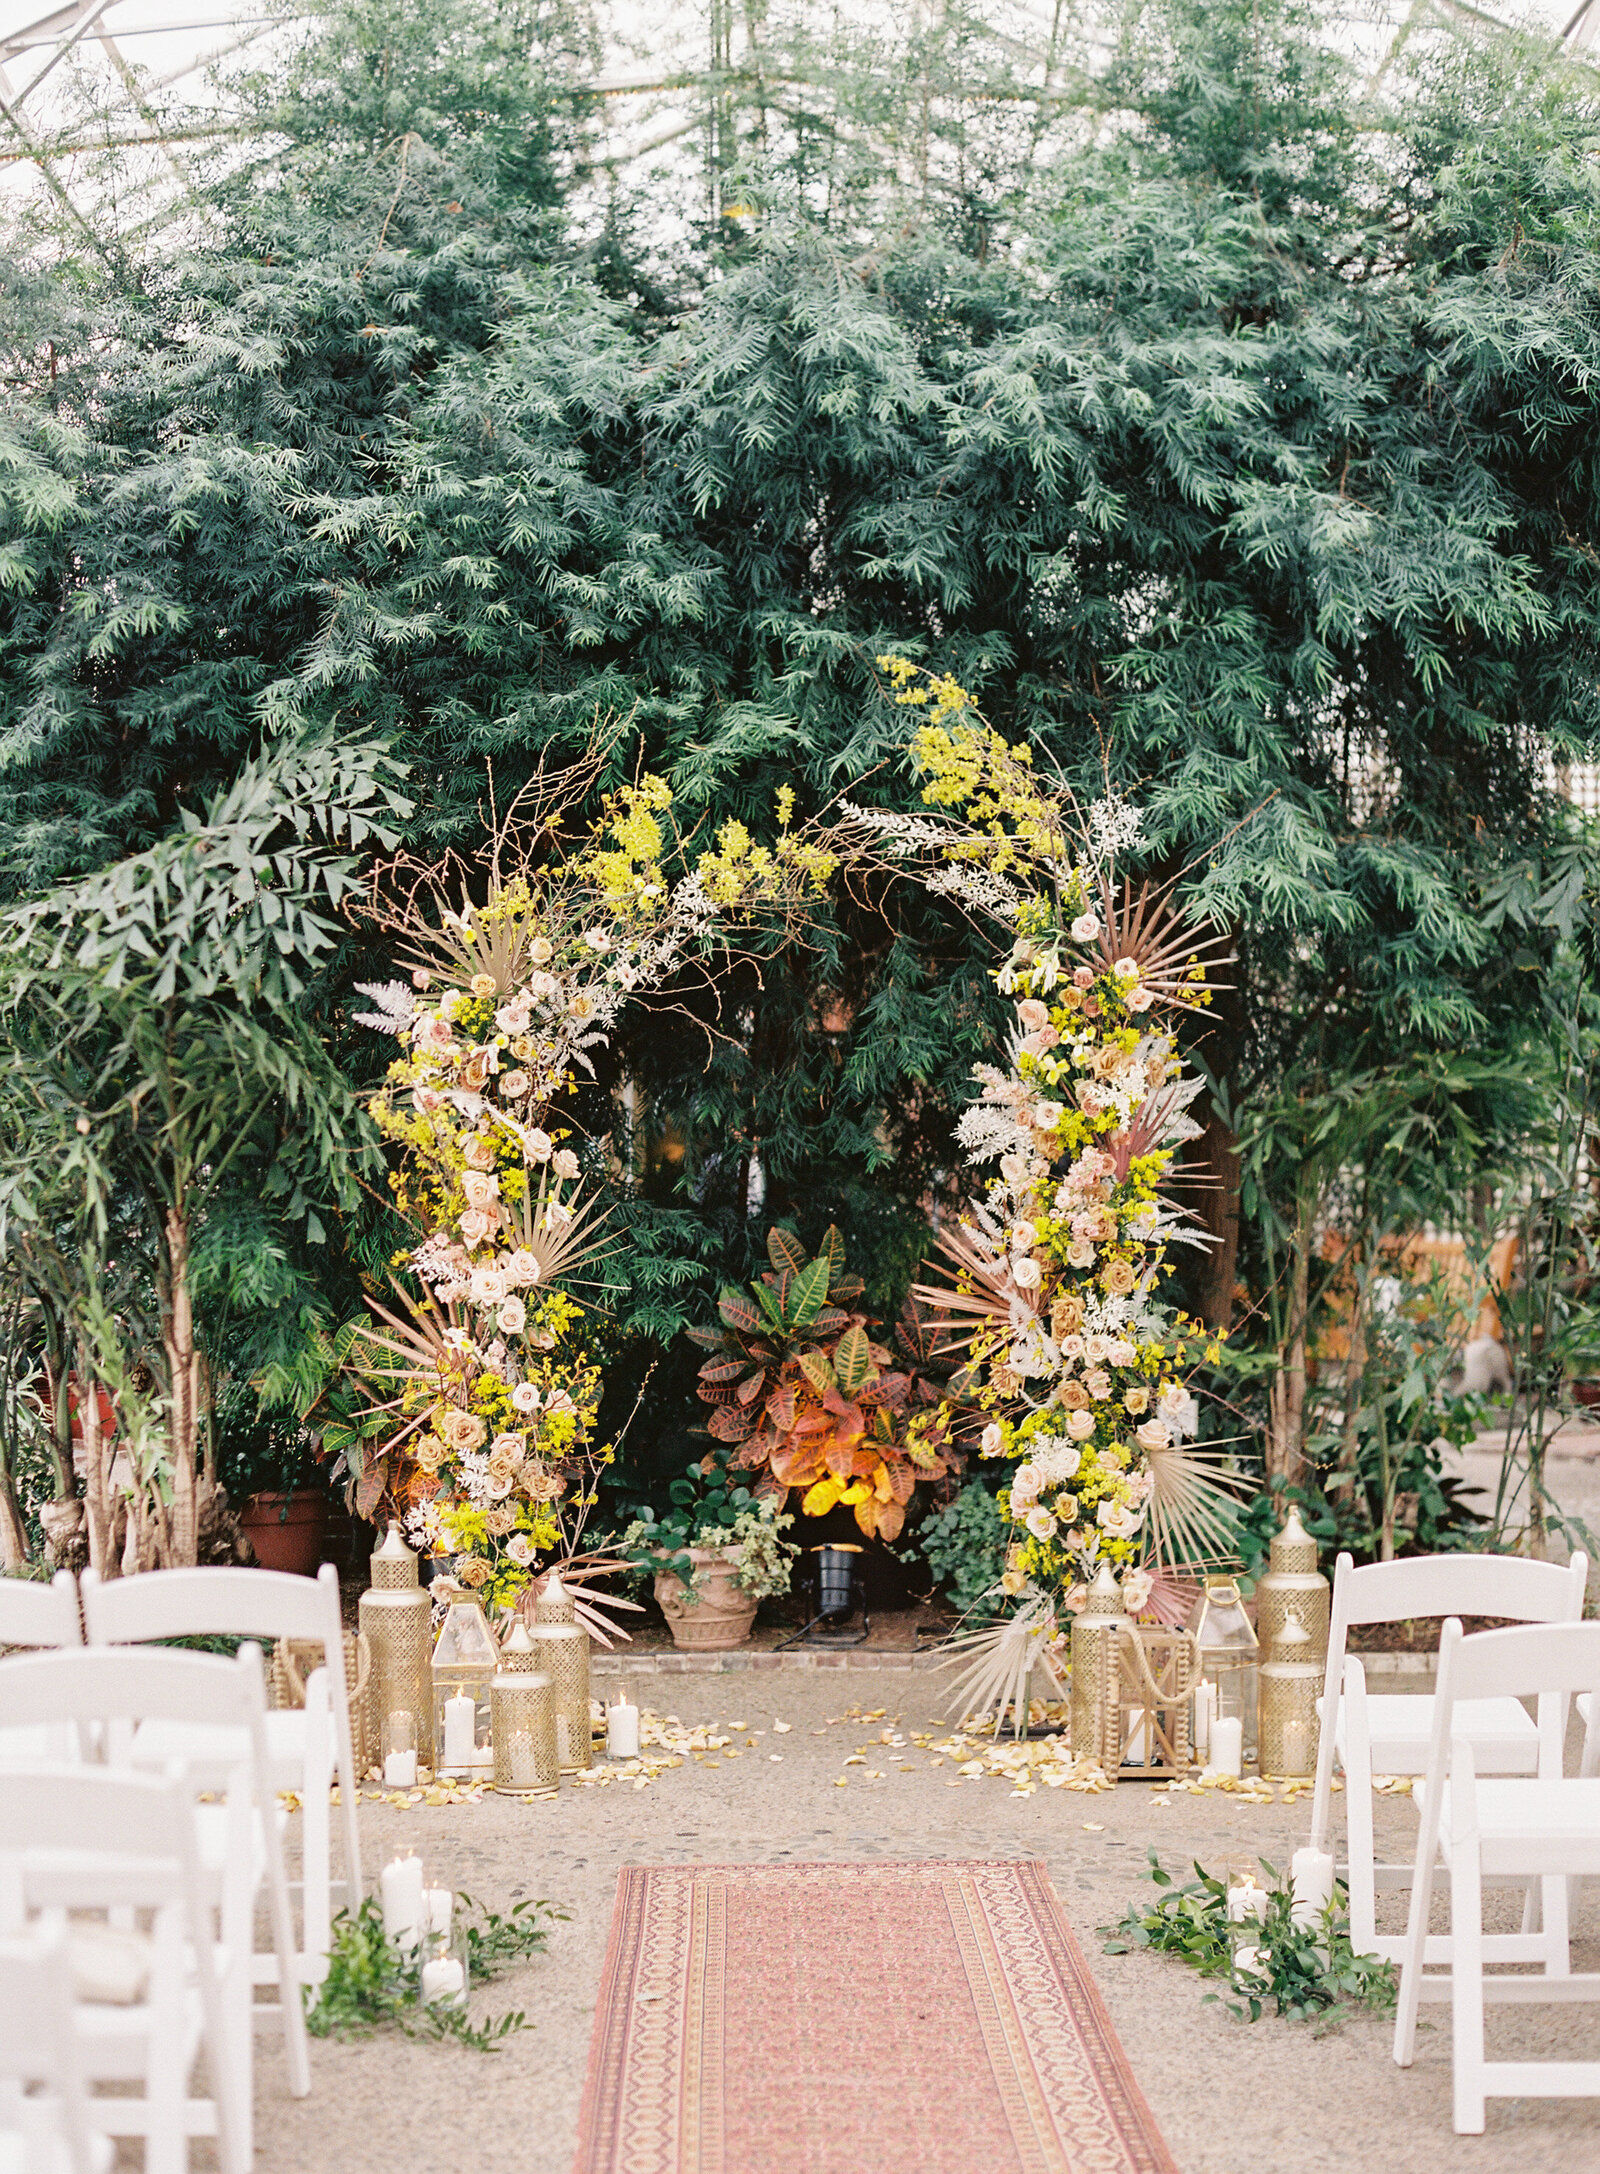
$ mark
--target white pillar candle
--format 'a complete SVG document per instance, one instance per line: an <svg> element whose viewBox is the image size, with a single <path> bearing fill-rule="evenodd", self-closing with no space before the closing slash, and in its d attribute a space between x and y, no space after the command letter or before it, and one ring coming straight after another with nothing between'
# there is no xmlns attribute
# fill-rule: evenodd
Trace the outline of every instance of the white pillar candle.
<svg viewBox="0 0 1600 2174"><path fill-rule="evenodd" d="M1240 1923L1253 1919L1259 1922L1265 1922L1269 1901L1269 1891L1251 1878L1229 1889L1227 1900L1227 1913L1231 1922Z"/></svg>
<svg viewBox="0 0 1600 2174"><path fill-rule="evenodd" d="M1194 1695L1194 1749L1196 1756L1204 1760L1209 1754L1211 1728L1216 1712L1216 1685L1207 1679L1201 1679L1196 1685Z"/></svg>
<svg viewBox="0 0 1600 2174"><path fill-rule="evenodd" d="M383 1926L386 1937L403 1945L414 1945L419 1936L423 1913L424 1878L421 1862L413 1856L393 1859L384 1867L380 1876L380 1891Z"/></svg>
<svg viewBox="0 0 1600 2174"><path fill-rule="evenodd" d="M384 1783L389 1788L409 1789L415 1786L417 1781L418 1757L415 1749L388 1753L384 1763Z"/></svg>
<svg viewBox="0 0 1600 2174"><path fill-rule="evenodd" d="M1332 1854L1308 1847L1296 1851L1291 1859L1292 1923L1303 1926L1320 1925L1326 1905L1333 1899L1335 1870Z"/></svg>
<svg viewBox="0 0 1600 2174"><path fill-rule="evenodd" d="M421 1973L421 1997L424 2005L459 2001L463 1995L465 1978L463 1966L456 1958L447 1955L434 1958L423 1965Z"/></svg>
<svg viewBox="0 0 1600 2174"><path fill-rule="evenodd" d="M1218 1715L1211 1721L1208 1771L1237 1778L1242 1775L1243 1751L1243 1723L1237 1716Z"/></svg>
<svg viewBox="0 0 1600 2174"><path fill-rule="evenodd" d="M639 1725L639 1709L622 1698L607 1704L607 1753L610 1758L622 1760L638 1758L640 1748Z"/></svg>
<svg viewBox="0 0 1600 2174"><path fill-rule="evenodd" d="M470 1764L475 1743L476 1703L471 1695L463 1691L446 1700L444 1706L444 1765L450 1768L465 1768Z"/></svg>
<svg viewBox="0 0 1600 2174"><path fill-rule="evenodd" d="M437 1935L449 1940L453 1907L453 1891L442 1888L428 1888L424 1890L422 1918L423 1929L430 1935Z"/></svg>

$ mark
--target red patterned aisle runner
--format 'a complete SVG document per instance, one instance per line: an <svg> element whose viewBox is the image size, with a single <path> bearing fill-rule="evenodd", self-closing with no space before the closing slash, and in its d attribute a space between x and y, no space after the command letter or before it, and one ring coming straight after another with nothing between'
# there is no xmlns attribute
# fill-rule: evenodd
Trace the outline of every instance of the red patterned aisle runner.
<svg viewBox="0 0 1600 2174"><path fill-rule="evenodd" d="M621 1873L592 2041L575 2174L1177 2174L1041 1863L959 1860L895 1863L627 1867Z"/></svg>

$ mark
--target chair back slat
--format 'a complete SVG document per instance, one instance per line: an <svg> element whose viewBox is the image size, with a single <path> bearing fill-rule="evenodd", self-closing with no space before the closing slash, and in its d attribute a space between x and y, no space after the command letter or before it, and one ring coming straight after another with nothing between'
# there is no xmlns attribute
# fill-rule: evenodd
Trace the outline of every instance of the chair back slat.
<svg viewBox="0 0 1600 2174"><path fill-rule="evenodd" d="M1573 1567L1516 1557L1454 1553L1345 1568L1350 1558L1341 1556L1334 1600L1344 1625L1460 1615L1507 1617L1523 1623L1557 1623L1573 1619L1582 1609L1583 1577L1574 1577Z"/></svg>
<svg viewBox="0 0 1600 2174"><path fill-rule="evenodd" d="M208 1567L159 1570L106 1580L86 1571L82 1583L85 1628L90 1645L117 1645L196 1635L226 1635L265 1639L342 1637L336 1571L325 1565L326 1574L310 1579L292 1573L244 1568Z"/></svg>
<svg viewBox="0 0 1600 2174"><path fill-rule="evenodd" d="M122 1877L135 1859L142 1864L152 1906L180 1894L179 1876L192 1831L188 1795L167 1779L108 1769L68 1766L8 1773L0 1783L0 1855L25 1855L41 1869L57 1862L66 1877L72 1870L66 1860L73 1855L103 1860L108 1874Z"/></svg>
<svg viewBox="0 0 1600 2174"><path fill-rule="evenodd" d="M1458 1625L1451 1623L1441 1644L1438 1695L1441 1708L1460 1700L1499 1697L1557 1697L1585 1691L1600 1693L1600 1621L1520 1626L1461 1636Z"/></svg>
<svg viewBox="0 0 1600 2174"><path fill-rule="evenodd" d="M0 1577L0 1647L78 1647L83 1641L76 1582L68 1571L58 1571L49 1584L15 1577Z"/></svg>
<svg viewBox="0 0 1600 2174"><path fill-rule="evenodd" d="M234 1659L183 1652L139 1649L87 1649L18 1655L0 1661L0 1728L58 1721L194 1721L250 1729L266 1709L260 1648L247 1644Z"/></svg>

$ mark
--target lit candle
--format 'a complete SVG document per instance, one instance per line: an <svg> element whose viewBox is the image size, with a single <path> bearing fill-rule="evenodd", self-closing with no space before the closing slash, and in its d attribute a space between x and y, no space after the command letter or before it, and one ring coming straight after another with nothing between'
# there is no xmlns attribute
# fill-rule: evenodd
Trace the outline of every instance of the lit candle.
<svg viewBox="0 0 1600 2174"><path fill-rule="evenodd" d="M607 1754L614 1759L625 1760L638 1758L640 1746L638 1707L627 1702L623 1694L607 1706Z"/></svg>
<svg viewBox="0 0 1600 2174"><path fill-rule="evenodd" d="M422 1920L423 1928L428 1934L442 1936L447 1941L450 1933L453 1905L453 1891L442 1888L428 1888L424 1890Z"/></svg>
<svg viewBox="0 0 1600 2174"><path fill-rule="evenodd" d="M1216 1685L1207 1679L1201 1679L1194 1689L1194 1749L1196 1756L1204 1760L1209 1754L1211 1725L1216 1713Z"/></svg>
<svg viewBox="0 0 1600 2174"><path fill-rule="evenodd" d="M444 1706L444 1763L447 1768L464 1769L471 1763L475 1742L476 1718L476 1702L470 1694L461 1692L446 1700Z"/></svg>
<svg viewBox="0 0 1600 2174"><path fill-rule="evenodd" d="M1229 1889L1227 1900L1227 1913L1231 1922L1241 1923L1251 1918L1264 1923L1267 1913L1270 1893L1251 1876L1242 1883Z"/></svg>
<svg viewBox="0 0 1600 2174"><path fill-rule="evenodd" d="M421 1973L421 1996L424 2006L443 2002L459 2002L464 1994L465 1975L462 1963L452 1956L443 1955L424 1963Z"/></svg>
<svg viewBox="0 0 1600 2174"><path fill-rule="evenodd" d="M1243 1751L1243 1723L1237 1716L1215 1715L1210 1724L1210 1742L1207 1771L1238 1778L1242 1775Z"/></svg>
<svg viewBox="0 0 1600 2174"><path fill-rule="evenodd" d="M1325 1908L1333 1898L1335 1869L1332 1854L1308 1847L1296 1851L1291 1859L1292 1923L1303 1926L1321 1925Z"/></svg>
<svg viewBox="0 0 1600 2174"><path fill-rule="evenodd" d="M422 1863L413 1856L394 1859L384 1867L380 1876L380 1890L383 1925L386 1938L397 1941L404 1946L414 1945L419 1937L423 1913L424 1878Z"/></svg>
<svg viewBox="0 0 1600 2174"><path fill-rule="evenodd" d="M409 1750L390 1752L384 1760L384 1781L387 1788L407 1789L414 1787L417 1781L418 1759L415 1748Z"/></svg>

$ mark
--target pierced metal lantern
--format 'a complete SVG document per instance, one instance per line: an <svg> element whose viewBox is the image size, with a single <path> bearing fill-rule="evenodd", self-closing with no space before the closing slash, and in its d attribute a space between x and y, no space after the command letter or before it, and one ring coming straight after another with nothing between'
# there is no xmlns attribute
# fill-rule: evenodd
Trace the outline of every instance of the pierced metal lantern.
<svg viewBox="0 0 1600 2174"><path fill-rule="evenodd" d="M1261 1651L1269 1653L1292 1611L1311 1641L1313 1651L1307 1658L1325 1660L1328 1646L1331 1595L1327 1578L1318 1571L1318 1546L1303 1526L1298 1506L1291 1507L1282 1527L1269 1544L1269 1567L1256 1584L1257 1621L1256 1626Z"/></svg>
<svg viewBox="0 0 1600 2174"><path fill-rule="evenodd" d="M587 1630L577 1622L575 1600L553 1569L535 1605L534 1620L529 1632L539 1669L551 1677L556 1735L561 1772L587 1771L593 1761L590 1710L590 1639Z"/></svg>
<svg viewBox="0 0 1600 2174"><path fill-rule="evenodd" d="M498 1664L498 1649L482 1603L472 1594L458 1593L451 1599L434 1648L431 1665L432 1691L430 1706L434 1722L437 1772L461 1775L488 1768L491 1759L489 1695ZM467 1697L473 1701L470 1739L463 1724L466 1718L464 1709L451 1703Z"/></svg>
<svg viewBox="0 0 1600 2174"><path fill-rule="evenodd" d="M391 1524L386 1538L371 1558L372 1585L359 1601L359 1625L371 1654L366 1706L376 1725L365 1732L369 1738L378 1736L391 1713L409 1713L423 1732L422 1756L430 1757L434 1747L426 1727L434 1706L430 1653L431 1602L419 1582L417 1558L404 1544L397 1525Z"/></svg>
<svg viewBox="0 0 1600 2174"><path fill-rule="evenodd" d="M1123 1608L1121 1590L1109 1562L1102 1562L1071 1629L1071 1746L1074 1758L1093 1757L1109 1773L1114 1773L1120 1760L1120 1638L1131 1623Z"/></svg>
<svg viewBox="0 0 1600 2174"><path fill-rule="evenodd" d="M490 1688L494 1761L493 1786L496 1792L521 1797L551 1797L557 1794L560 1769L552 1679L542 1672L520 1668L499 1672Z"/></svg>
<svg viewBox="0 0 1600 2174"><path fill-rule="evenodd" d="M1246 1614L1236 1582L1229 1577L1208 1577L1192 1627L1197 1637L1200 1674L1216 1688L1216 1716L1239 1718L1245 1754L1252 1753L1257 1740L1258 1640Z"/></svg>
<svg viewBox="0 0 1600 2174"><path fill-rule="evenodd" d="M1319 1735L1319 1706L1326 1662L1317 1656L1314 1639L1292 1611L1285 1620L1259 1671L1259 1772L1269 1778L1279 1780L1309 1778L1316 1772Z"/></svg>

